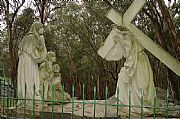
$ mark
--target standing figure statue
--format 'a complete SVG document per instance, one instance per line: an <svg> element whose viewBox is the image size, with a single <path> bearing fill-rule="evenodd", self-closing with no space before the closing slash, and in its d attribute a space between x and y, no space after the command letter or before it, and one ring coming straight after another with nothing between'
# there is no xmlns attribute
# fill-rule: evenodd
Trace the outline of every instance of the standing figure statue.
<svg viewBox="0 0 180 119"><path fill-rule="evenodd" d="M47 50L45 46L45 43L43 35L43 30L44 32L43 26L44 25L39 22L34 22L31 27L30 30L25 36L20 43L18 48L19 48L18 54L19 58L18 69L18 78L17 76L18 82L18 98L25 98L26 95L26 99L31 99L35 98L37 100L41 100L41 98L39 92L40 79L39 78L39 72L38 63L39 63L43 62L46 56L47 52ZM26 104L31 107L32 107L32 101L30 100L26 100ZM19 105L20 105L24 103L23 99L21 102L19 99L18 104ZM36 103L41 103L41 101L36 101ZM26 92L25 89L25 83L26 85Z"/></svg>
<svg viewBox="0 0 180 119"><path fill-rule="evenodd" d="M123 57L127 58L124 64L124 67L122 67L120 72L118 75L118 79L116 91L115 96L119 101L120 104L129 105L135 106L136 107L131 107L131 112L135 114L140 114L141 112L141 103L143 103L143 106L153 106L154 104L154 91L155 89L153 79L153 75L149 60L141 45L135 38L133 34L129 29L122 27L121 26L121 30L114 28L104 43L104 45L98 50L98 54L103 58L110 61L110 60L115 61L119 60ZM151 110L147 108L143 108L143 114L147 114L151 113ZM126 112L125 113L129 111L129 107L123 107L119 110L124 112Z"/></svg>

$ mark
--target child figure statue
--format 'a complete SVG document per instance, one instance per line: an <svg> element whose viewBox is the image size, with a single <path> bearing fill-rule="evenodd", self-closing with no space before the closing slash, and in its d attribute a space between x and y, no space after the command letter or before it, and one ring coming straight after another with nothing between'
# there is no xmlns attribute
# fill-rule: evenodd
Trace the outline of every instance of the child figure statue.
<svg viewBox="0 0 180 119"><path fill-rule="evenodd" d="M41 87L40 91L41 97L44 97L44 100L61 100L63 99L64 101L71 100L71 99L70 95L66 92L62 90L61 79L61 74L59 73L60 69L59 65L58 64L54 64L54 65L52 64L56 61L56 57L54 52L50 51L51 52L48 52L46 57L46 61L41 64L39 69L40 73L40 89Z"/></svg>
<svg viewBox="0 0 180 119"><path fill-rule="evenodd" d="M60 69L60 66L58 64L54 64L53 67L54 76L49 80L48 91L47 96L49 101L50 100L63 100L68 101L66 100L71 100L71 98L69 94L63 90L61 83L61 74L59 73Z"/></svg>
<svg viewBox="0 0 180 119"><path fill-rule="evenodd" d="M51 51L49 51L46 56L46 57L45 61L41 64L39 68L40 76L40 93L42 98L44 96L44 100L47 100L47 96L48 88L49 81L54 75L54 73L52 69L53 64L56 60L55 53ZM44 91L44 95L43 94Z"/></svg>

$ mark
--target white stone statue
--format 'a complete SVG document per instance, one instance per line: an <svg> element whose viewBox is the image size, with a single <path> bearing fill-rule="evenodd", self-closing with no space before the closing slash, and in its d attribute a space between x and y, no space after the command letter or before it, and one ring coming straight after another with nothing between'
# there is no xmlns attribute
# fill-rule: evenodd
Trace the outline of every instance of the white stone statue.
<svg viewBox="0 0 180 119"><path fill-rule="evenodd" d="M53 67L54 76L52 78L49 82L48 93L47 92L48 96L48 100L53 100L52 92L53 86L54 84L54 100L62 100L62 99L66 101L70 101L71 99L70 95L66 92L62 90L61 79L61 74L59 73L60 69L60 66L58 64L54 64Z"/></svg>
<svg viewBox="0 0 180 119"><path fill-rule="evenodd" d="M60 69L59 65L57 64L53 64L56 60L55 53L51 51L49 52L48 52L46 57L46 61L41 64L39 69L40 71L40 76L41 84L40 82L41 86L40 90L41 98L43 95L43 83L44 85L44 99L47 100L51 100L53 99L52 92L52 88L54 84L54 100L62 100L63 92L64 94L64 100L71 100L71 98L69 94L64 91L64 92L62 91L61 78L61 74L59 73Z"/></svg>
<svg viewBox="0 0 180 119"><path fill-rule="evenodd" d="M18 69L18 78L17 76L18 82L18 98L25 98L25 82L26 84L26 99L33 99L34 93L34 84L35 86L35 99L37 100L41 100L41 98L39 94L39 87L40 83L39 76L39 72L38 63L39 63L43 62L46 56L47 52L43 35L43 24L42 24L39 22L34 22L31 27L30 30L25 36L20 43L18 47L19 49L18 54L19 58ZM27 105L31 107L32 105L32 101L28 100L26 100ZM19 105L20 105L24 103L23 99L21 102L19 99L18 104ZM41 103L41 101L36 101L36 103Z"/></svg>
<svg viewBox="0 0 180 119"><path fill-rule="evenodd" d="M53 63L56 61L56 57L54 52L50 51L47 53L47 55L45 61L41 64L39 68L40 74L40 92L42 96L43 92L42 94L43 88L43 83L44 85L44 99L47 100L47 95L49 82L52 78L54 75L53 67Z"/></svg>
<svg viewBox="0 0 180 119"><path fill-rule="evenodd" d="M103 58L110 61L115 61L119 60L123 57L127 58L120 72L118 75L118 79L116 91L115 96L118 100L119 98L119 103L122 104L129 105L129 92L131 92L131 105L136 106L141 106L141 96L143 93L143 105L146 106L153 106L154 102L153 103L154 89L155 89L153 79L153 75L149 60L143 49L141 45L136 39L130 30L126 28L121 28L121 30L117 29L118 28L113 28L113 29L101 48L98 50L98 54ZM131 112L138 114L142 112L140 107L131 107ZM152 111L146 108L143 108L143 111L146 115ZM120 108L121 111L129 113L128 112L128 107L123 107L125 108Z"/></svg>

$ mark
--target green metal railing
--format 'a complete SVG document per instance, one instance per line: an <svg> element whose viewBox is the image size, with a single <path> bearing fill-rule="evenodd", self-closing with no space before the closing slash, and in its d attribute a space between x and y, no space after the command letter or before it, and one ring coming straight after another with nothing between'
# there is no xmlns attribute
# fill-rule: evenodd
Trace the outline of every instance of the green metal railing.
<svg viewBox="0 0 180 119"><path fill-rule="evenodd" d="M64 108L66 103L71 103L72 108L71 113L71 118L74 119L76 118L75 111L75 104L77 104L77 103L82 105L82 119L86 118L85 111L85 105L88 104L92 104L93 106L93 115L92 119L97 117L96 113L97 109L97 107L99 104L104 106L104 110L100 110L105 112L103 117L104 119L108 118L108 106L112 106L115 107L116 111L117 112L113 112L116 113L114 118L119 118L119 107L127 107L128 109L128 117L126 118L133 118L131 114L132 112L132 107L137 107L141 109L140 115L140 119L144 118L143 111L144 108L150 108L154 111L153 112L151 116L155 119L157 115L157 110L161 109L165 110L165 118L169 118L169 113L173 111L179 111L179 115L175 118L180 118L180 108L174 109L172 110L169 106L169 92L167 89L166 100L166 106L163 108L157 107L157 98L155 89L154 91L154 106L152 107L145 106L144 103L143 91L142 89L141 96L141 104L139 107L137 106L133 106L131 103L131 93L129 90L129 103L128 105L124 105L120 104L119 100L115 100L117 101L111 105L108 101L108 88L106 85L105 92L105 99L103 104L101 104L96 100L97 92L96 86L94 86L94 100L91 102L86 101L85 98L84 89L85 91L85 86L83 83L82 88L82 100L78 102L75 98L75 92L74 83L72 86L72 100L70 101L65 101L64 98L64 83L62 86L62 91L63 95L61 100L55 100L55 87L53 84L52 89L52 100L45 100L44 97L44 83L42 87L43 91L42 96L42 100L35 100L35 83L34 86L33 95L33 99L27 99L26 95L27 91L27 87L25 83L24 87L25 95L23 99L17 98L19 97L14 97L14 93L12 87L12 80L4 77L0 77L0 83L1 93L0 98L1 106L0 104L1 112L1 116L19 118L19 112L18 101L22 99L24 107L20 110L23 110L23 116L21 112L21 116L25 119L30 117L28 116L29 110L26 106L26 102L30 100L31 102L32 100L33 104L31 112L31 117L29 118L35 119L36 117L36 113L37 111L35 106L35 102L41 102L42 106L42 110L40 110L41 116L40 118L44 119L46 118L45 113L45 109L44 107L46 102L51 102L51 117L49 118L53 119L57 118L55 115L58 112L54 110L57 103L61 103L57 106L61 107L61 110L59 118L61 119L66 118ZM120 91L118 90L117 94L119 95ZM12 109L10 108L15 107Z"/></svg>

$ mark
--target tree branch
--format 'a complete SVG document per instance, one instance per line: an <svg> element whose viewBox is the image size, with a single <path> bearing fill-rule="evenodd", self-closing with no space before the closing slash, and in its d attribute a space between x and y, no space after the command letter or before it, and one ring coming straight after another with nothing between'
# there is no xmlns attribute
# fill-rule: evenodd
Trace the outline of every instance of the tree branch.
<svg viewBox="0 0 180 119"><path fill-rule="evenodd" d="M41 17L41 10L37 1L38 0L34 0L36 6L39 12L39 13Z"/></svg>
<svg viewBox="0 0 180 119"><path fill-rule="evenodd" d="M12 18L10 22L12 22L10 24L10 28L11 28L17 14L20 8L22 7L25 2L25 0L22 1L22 2L17 8L14 12Z"/></svg>
<svg viewBox="0 0 180 119"><path fill-rule="evenodd" d="M46 2L46 0L42 0L42 4L41 8L42 6L41 17L41 23L44 24L44 13Z"/></svg>
<svg viewBox="0 0 180 119"><path fill-rule="evenodd" d="M172 19L166 6L165 5L164 1L156 0L156 2L157 2L162 13L163 17L165 20L169 28L169 31L171 35L173 44L175 49L176 57L177 58L179 59L180 57L180 42L179 42L176 29Z"/></svg>
<svg viewBox="0 0 180 119"><path fill-rule="evenodd" d="M58 7L54 7L53 9L49 10L49 11L46 15L44 19L45 22L49 16L51 12L56 10L62 8L62 6Z"/></svg>

